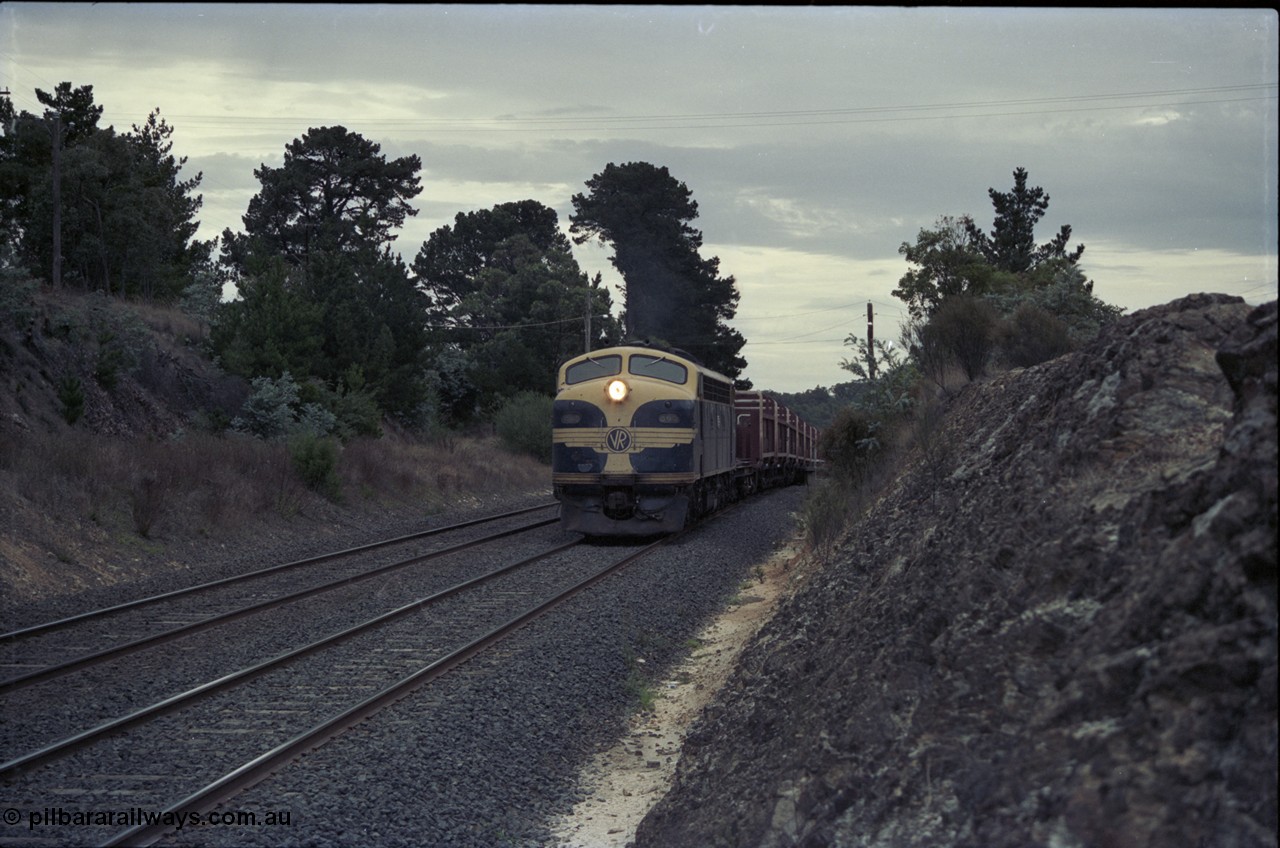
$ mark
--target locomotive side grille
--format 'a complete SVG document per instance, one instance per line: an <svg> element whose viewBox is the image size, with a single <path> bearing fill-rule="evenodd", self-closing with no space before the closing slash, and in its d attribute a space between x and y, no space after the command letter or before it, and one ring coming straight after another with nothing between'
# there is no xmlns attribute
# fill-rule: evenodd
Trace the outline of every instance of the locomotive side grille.
<svg viewBox="0 0 1280 848"><path fill-rule="evenodd" d="M703 375L702 379L704 399L709 402L728 404L733 403L733 389L732 384L721 381L709 376Z"/></svg>

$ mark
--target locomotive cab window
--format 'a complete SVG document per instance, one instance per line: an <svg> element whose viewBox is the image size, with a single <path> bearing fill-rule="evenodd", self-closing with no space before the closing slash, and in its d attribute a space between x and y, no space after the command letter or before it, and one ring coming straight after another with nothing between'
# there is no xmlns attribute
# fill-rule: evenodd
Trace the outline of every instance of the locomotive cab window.
<svg viewBox="0 0 1280 848"><path fill-rule="evenodd" d="M630 357L629 368L630 373L634 375L654 378L677 384L684 384L687 380L687 369L681 364L662 357L643 354L634 354Z"/></svg>
<svg viewBox="0 0 1280 848"><path fill-rule="evenodd" d="M596 358L590 358L574 363L567 368L565 374L565 384L575 384L589 380L618 375L621 371L621 355L607 355Z"/></svg>

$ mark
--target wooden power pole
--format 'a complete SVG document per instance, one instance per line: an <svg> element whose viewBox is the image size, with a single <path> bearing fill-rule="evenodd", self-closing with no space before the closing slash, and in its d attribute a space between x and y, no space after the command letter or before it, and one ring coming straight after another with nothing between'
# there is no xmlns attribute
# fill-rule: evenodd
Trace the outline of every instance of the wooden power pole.
<svg viewBox="0 0 1280 848"><path fill-rule="evenodd" d="M52 283L55 290L61 289L62 261L61 200L61 164L62 132L60 114L55 112L52 117L53 124L52 133L52 195L53 207L52 236L53 240L52 275Z"/></svg>
<svg viewBox="0 0 1280 848"><path fill-rule="evenodd" d="M874 342L873 308L871 302L867 303L867 336L868 358L868 372L870 380L875 380L876 376L876 364Z"/></svg>

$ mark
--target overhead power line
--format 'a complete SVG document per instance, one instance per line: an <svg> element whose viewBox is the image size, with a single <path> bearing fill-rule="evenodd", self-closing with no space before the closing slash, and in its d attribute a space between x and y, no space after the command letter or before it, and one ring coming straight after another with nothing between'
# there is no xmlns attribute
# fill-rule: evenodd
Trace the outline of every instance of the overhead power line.
<svg viewBox="0 0 1280 848"><path fill-rule="evenodd" d="M815 344L830 345L834 344L843 345L847 340L847 336L843 338L833 338L802 340L796 340L760 341L748 339L744 347L755 346L784 345L811 345Z"/></svg>
<svg viewBox="0 0 1280 848"><path fill-rule="evenodd" d="M574 318L561 319L545 322L535 322L506 325L477 325L455 324L425 325L425 329L436 330L485 331L516 329L522 329L552 326L564 324L581 324L584 319L582 315ZM607 319L613 316L606 314L602 315L591 315L592 319Z"/></svg>
<svg viewBox="0 0 1280 848"><path fill-rule="evenodd" d="M1276 83L1256 84L1048 97L796 110L707 113L644 114L620 116L490 117L389 117L171 114L168 119L203 128L252 129L292 128L301 123L320 125L338 120L349 125L427 132L515 132L704 129L910 121L1045 114L1105 110L1187 106L1276 99ZM1166 103L1163 98L1208 98ZM1240 97L1220 97L1235 93Z"/></svg>
<svg viewBox="0 0 1280 848"><path fill-rule="evenodd" d="M834 306L797 313L775 314L747 317L739 315L733 321L764 321L775 322L779 320L798 317L802 317L815 314L828 314L848 309L856 309L861 310L868 301L881 308L900 313L905 310L900 306L883 302L871 298L863 297L855 301Z"/></svg>

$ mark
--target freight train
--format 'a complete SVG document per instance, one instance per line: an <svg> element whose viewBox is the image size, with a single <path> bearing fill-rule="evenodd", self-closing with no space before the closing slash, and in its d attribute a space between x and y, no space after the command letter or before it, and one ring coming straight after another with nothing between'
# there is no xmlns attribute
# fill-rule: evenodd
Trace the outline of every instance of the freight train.
<svg viewBox="0 0 1280 848"><path fill-rule="evenodd" d="M736 391L730 379L707 368L686 352L640 343L627 343L574 357L559 367L553 411L553 483L563 529L593 536L642 536L671 533L728 503L765 488L804 482L817 467L818 430L761 392Z"/></svg>

